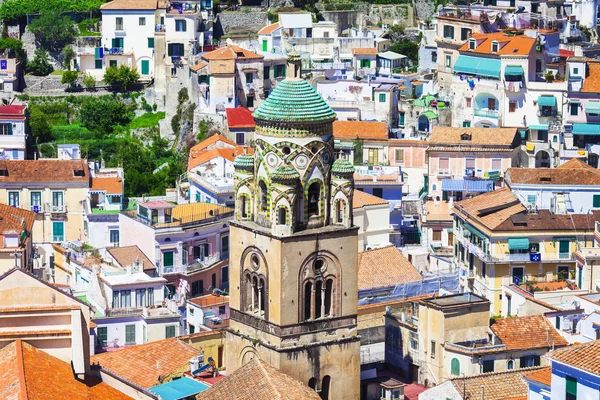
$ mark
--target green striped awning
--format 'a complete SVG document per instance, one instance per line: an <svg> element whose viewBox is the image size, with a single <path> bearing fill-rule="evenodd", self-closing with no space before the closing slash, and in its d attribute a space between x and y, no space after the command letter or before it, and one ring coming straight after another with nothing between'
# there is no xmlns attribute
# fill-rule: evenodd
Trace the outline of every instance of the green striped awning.
<svg viewBox="0 0 600 400"><path fill-rule="evenodd" d="M508 240L508 244L509 250L528 250L529 248L529 239L527 238L509 238Z"/></svg>
<svg viewBox="0 0 600 400"><path fill-rule="evenodd" d="M589 101L585 103L585 110L586 114L600 114L600 101Z"/></svg>
<svg viewBox="0 0 600 400"><path fill-rule="evenodd" d="M429 119L437 119L438 117L438 115L434 112L430 110L429 110L427 111L426 111L421 114Z"/></svg>
<svg viewBox="0 0 600 400"><path fill-rule="evenodd" d="M548 130L549 126L546 124L534 124L529 126L529 129L536 130Z"/></svg>
<svg viewBox="0 0 600 400"><path fill-rule="evenodd" d="M551 95L542 95L538 97L538 105L540 106L555 107L557 104L556 97Z"/></svg>
<svg viewBox="0 0 600 400"><path fill-rule="evenodd" d="M499 59L492 59L488 58L459 55L453 69L454 73L463 73L473 75L477 75L499 79L500 77L501 63Z"/></svg>
<svg viewBox="0 0 600 400"><path fill-rule="evenodd" d="M573 134L586 135L594 135L592 136L600 135L600 124L593 124L577 123L573 123Z"/></svg>
<svg viewBox="0 0 600 400"><path fill-rule="evenodd" d="M511 76L512 77L524 76L524 72L522 66L518 66L508 65L510 66L506 66L504 74L505 77Z"/></svg>
<svg viewBox="0 0 600 400"><path fill-rule="evenodd" d="M486 236L470 224L464 224L463 227L477 237L483 240L487 239L486 238Z"/></svg>

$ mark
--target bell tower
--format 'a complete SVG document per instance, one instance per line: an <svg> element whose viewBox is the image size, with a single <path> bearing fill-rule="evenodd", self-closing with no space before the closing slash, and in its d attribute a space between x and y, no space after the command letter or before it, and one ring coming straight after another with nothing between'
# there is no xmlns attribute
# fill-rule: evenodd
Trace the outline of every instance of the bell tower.
<svg viewBox="0 0 600 400"><path fill-rule="evenodd" d="M352 224L353 165L341 158L334 161L332 125L336 115L314 89L300 77L300 56L294 51L289 54L286 77L254 113L256 124L255 155L240 155L234 160L236 212L231 224L230 279L230 328L228 332L227 359L228 372L237 369L253 358L258 357L319 392L323 399L342 399L355 398L359 395L360 347L357 331L357 228Z"/></svg>

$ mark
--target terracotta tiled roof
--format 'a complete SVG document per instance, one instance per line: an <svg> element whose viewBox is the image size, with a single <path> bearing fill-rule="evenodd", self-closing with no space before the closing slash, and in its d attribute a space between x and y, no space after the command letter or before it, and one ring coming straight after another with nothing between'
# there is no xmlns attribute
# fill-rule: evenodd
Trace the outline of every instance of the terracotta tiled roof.
<svg viewBox="0 0 600 400"><path fill-rule="evenodd" d="M229 44L231 45L226 46L205 54L201 57L205 60L234 60L263 59L263 56L235 45Z"/></svg>
<svg viewBox="0 0 600 400"><path fill-rule="evenodd" d="M577 158L573 158L556 168L559 169L584 169L588 170L599 171L598 170L588 164L584 163L584 162Z"/></svg>
<svg viewBox="0 0 600 400"><path fill-rule="evenodd" d="M455 127L433 126L430 141L430 146L441 145L481 146L509 146L516 147L520 141L517 128L467 128ZM471 135L470 140L461 140L462 134L467 134Z"/></svg>
<svg viewBox="0 0 600 400"><path fill-rule="evenodd" d="M532 315L534 316L514 317L495 319L490 328L494 333L506 346L508 350L512 350L561 347L569 344L554 328L548 319L542 315Z"/></svg>
<svg viewBox="0 0 600 400"><path fill-rule="evenodd" d="M600 376L600 340L590 342L571 346L553 351L548 354L548 357L552 360L557 361L582 370L595 375Z"/></svg>
<svg viewBox="0 0 600 400"><path fill-rule="evenodd" d="M522 376L527 379L547 386L551 386L552 371L552 367L547 367L529 372Z"/></svg>
<svg viewBox="0 0 600 400"><path fill-rule="evenodd" d="M190 149L190 158L194 153L198 153L204 150L208 149L212 146L217 145L217 146L222 145L222 147L235 147L238 145L224 136L219 134L215 134L197 144Z"/></svg>
<svg viewBox="0 0 600 400"><path fill-rule="evenodd" d="M474 33L470 36L478 41L475 50L469 50L469 40L459 48L459 51L482 54L518 55L528 55L531 51L535 43L535 39L524 35L508 36L503 32L497 32L493 33ZM497 53L492 53L492 43L494 40L499 42L500 48Z"/></svg>
<svg viewBox="0 0 600 400"><path fill-rule="evenodd" d="M517 398L528 395L528 385L524 382L522 378L524 374L541 369L542 367L527 368L517 369L500 372L487 373L475 375L464 378L455 378L451 380L457 392L465 399L504 400Z"/></svg>
<svg viewBox="0 0 600 400"><path fill-rule="evenodd" d="M474 222L488 229L493 230L513 215L526 211L526 209L520 202L516 196L507 188L503 188L479 195L472 198L454 203L453 212L463 218L468 222Z"/></svg>
<svg viewBox="0 0 600 400"><path fill-rule="evenodd" d="M600 93L600 63L596 62L589 61L587 62L589 74L585 79L581 88L581 92L588 93Z"/></svg>
<svg viewBox="0 0 600 400"><path fill-rule="evenodd" d="M199 354L200 350L192 347L175 338L171 338L128 347L123 349L97 354L91 357L92 363L98 363L102 366L137 385L147 389L159 384L158 377L167 375L188 363L191 358Z"/></svg>
<svg viewBox="0 0 600 400"><path fill-rule="evenodd" d="M280 23L278 22L266 26L259 30L257 34L260 35L267 35L271 34L280 27Z"/></svg>
<svg viewBox="0 0 600 400"><path fill-rule="evenodd" d="M369 47L365 48L353 48L352 50L352 54L355 55L376 55L378 54L378 50L376 48L372 47L373 48Z"/></svg>
<svg viewBox="0 0 600 400"><path fill-rule="evenodd" d="M393 174L383 174L376 176L368 175L364 175L356 173L354 175L354 179L357 184L364 185L375 185L379 186L386 185L402 185L404 181L402 181L397 173Z"/></svg>
<svg viewBox="0 0 600 400"><path fill-rule="evenodd" d="M115 0L110 2L102 4L100 7L101 10L156 10L158 4L157 0Z"/></svg>
<svg viewBox="0 0 600 400"><path fill-rule="evenodd" d="M0 161L0 170L6 170L9 176L4 176L0 175L0 184L11 182L27 183L62 182L78 182L85 186L89 186L89 168L86 160L47 160L4 160ZM83 171L83 176L76 176L74 171Z"/></svg>
<svg viewBox="0 0 600 400"><path fill-rule="evenodd" d="M272 367L265 362L258 359L254 359L213 385L213 386L198 394L196 398L200 400L209 399L245 400L249 399L256 400L273 400L277 399L296 400L319 400L320 398L318 394L302 383Z"/></svg>
<svg viewBox="0 0 600 400"><path fill-rule="evenodd" d="M23 341L18 339L0 350L0 399L45 399L49 400L76 399L129 399L129 397L93 376L87 376L83 379L75 378L71 365L42 351Z"/></svg>
<svg viewBox="0 0 600 400"><path fill-rule="evenodd" d="M227 119L227 123L229 128L254 128L256 124L255 123L254 118L251 111L244 107L240 106L236 108L227 108L226 111Z"/></svg>
<svg viewBox="0 0 600 400"><path fill-rule="evenodd" d="M139 263L143 263L143 270L146 271L151 270L155 270L155 266L150 260L142 251L136 244L131 246L117 247L113 248L109 248L108 251L111 255L121 267L125 268L130 265L137 259Z"/></svg>
<svg viewBox="0 0 600 400"><path fill-rule="evenodd" d="M388 137L388 128L387 123L383 122L369 121L334 121L333 126L333 134L335 139L351 139L374 140L383 140L387 141Z"/></svg>
<svg viewBox="0 0 600 400"><path fill-rule="evenodd" d="M564 165L558 168L508 168L506 175L506 179L509 184L525 184L548 185L600 185L600 170L578 167L572 168L564 167Z"/></svg>
<svg viewBox="0 0 600 400"><path fill-rule="evenodd" d="M217 148L198 153L196 153L194 157L190 157L188 161L188 171L194 168L218 157L221 157L233 162L236 156L246 153L247 154L253 154L253 149L249 148L245 148L242 146L237 146L234 148Z"/></svg>
<svg viewBox="0 0 600 400"><path fill-rule="evenodd" d="M207 62L201 61L201 62L193 66L188 67L193 71L196 72L209 65L208 64Z"/></svg>
<svg viewBox="0 0 600 400"><path fill-rule="evenodd" d="M123 179L116 177L101 177L99 178L91 178L91 190L99 191L102 190L107 194L123 194Z"/></svg>
<svg viewBox="0 0 600 400"><path fill-rule="evenodd" d="M0 106L0 119L5 120L25 120L27 107L26 105L7 105L5 106Z"/></svg>
<svg viewBox="0 0 600 400"><path fill-rule="evenodd" d="M213 306L219 304L229 304L229 296L216 296L211 294L194 298L187 300L191 303L200 307L204 307Z"/></svg>
<svg viewBox="0 0 600 400"><path fill-rule="evenodd" d="M540 210L534 214L522 214L510 217L496 227L495 230L500 231L553 231L551 230L560 231L562 230L571 232L575 229L579 235L586 232L591 235L595 229L594 222L600 219L600 210L594 210L589 214L551 214L549 210Z"/></svg>
<svg viewBox="0 0 600 400"><path fill-rule="evenodd" d="M396 284L423 280L421 275L416 269L402 254L395 246L391 245L386 247L369 250L358 253L358 290L364 290L373 288L394 286Z"/></svg>
<svg viewBox="0 0 600 400"><path fill-rule="evenodd" d="M21 234L24 229L30 234L25 239L25 241L30 240L36 213L31 211L19 208L9 206L5 204L0 204L0 233L4 235L9 234Z"/></svg>
<svg viewBox="0 0 600 400"><path fill-rule="evenodd" d="M353 199L352 203L353 209L362 208L366 206L376 205L380 205L389 204L386 200L383 199L370 194L363 191L355 190L353 195Z"/></svg>

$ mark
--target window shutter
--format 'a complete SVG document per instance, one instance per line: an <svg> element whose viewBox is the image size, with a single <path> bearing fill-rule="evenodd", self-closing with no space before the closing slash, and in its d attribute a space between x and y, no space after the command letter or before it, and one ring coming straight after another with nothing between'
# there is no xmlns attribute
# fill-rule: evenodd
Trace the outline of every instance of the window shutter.
<svg viewBox="0 0 600 400"><path fill-rule="evenodd" d="M113 38L111 42L112 44L111 48L112 47L114 48L119 46L117 46L117 39L115 38Z"/></svg>
<svg viewBox="0 0 600 400"><path fill-rule="evenodd" d="M577 394L577 382L576 378L575 378L568 376L566 378L566 393L572 395L576 396Z"/></svg>
<svg viewBox="0 0 600 400"><path fill-rule="evenodd" d="M8 123L8 135L13 135L13 125L10 123Z"/></svg>
<svg viewBox="0 0 600 400"><path fill-rule="evenodd" d="M593 207L596 208L600 208L600 195L594 195L593 198Z"/></svg>
<svg viewBox="0 0 600 400"><path fill-rule="evenodd" d="M169 57L173 55L173 44L169 43L171 44L168 44L168 54L167 54Z"/></svg>

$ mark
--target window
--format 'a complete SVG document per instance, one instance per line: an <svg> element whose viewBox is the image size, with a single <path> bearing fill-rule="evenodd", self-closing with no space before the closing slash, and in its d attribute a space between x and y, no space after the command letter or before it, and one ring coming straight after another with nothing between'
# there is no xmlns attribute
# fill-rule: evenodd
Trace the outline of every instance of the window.
<svg viewBox="0 0 600 400"><path fill-rule="evenodd" d="M146 24L146 18L144 17L139 17L139 26L145 26Z"/></svg>
<svg viewBox="0 0 600 400"><path fill-rule="evenodd" d="M596 208L600 208L600 195L593 195L593 207Z"/></svg>
<svg viewBox="0 0 600 400"><path fill-rule="evenodd" d="M103 348L107 347L107 327L98 327L97 330L97 335L98 345Z"/></svg>
<svg viewBox="0 0 600 400"><path fill-rule="evenodd" d="M570 255L570 241L568 240L562 240L560 241L559 242L559 258L568 258Z"/></svg>
<svg viewBox="0 0 600 400"><path fill-rule="evenodd" d="M120 302L119 291L113 291L113 295L112 308L119 308L120 306Z"/></svg>
<svg viewBox="0 0 600 400"><path fill-rule="evenodd" d="M487 273L486 268L487 266L485 262L482 262L482 267L481 269L482 277L485 278Z"/></svg>
<svg viewBox="0 0 600 400"><path fill-rule="evenodd" d="M574 67L573 70L573 75L578 76L579 74L579 68Z"/></svg>
<svg viewBox="0 0 600 400"><path fill-rule="evenodd" d="M52 241L55 242L61 242L65 240L64 233L64 222L60 221L62 222L53 222L52 224L53 232Z"/></svg>
<svg viewBox="0 0 600 400"><path fill-rule="evenodd" d="M509 102L509 111L510 113L514 113L516 110L516 102Z"/></svg>
<svg viewBox="0 0 600 400"><path fill-rule="evenodd" d="M13 135L13 127L12 123L0 123L0 135Z"/></svg>
<svg viewBox="0 0 600 400"><path fill-rule="evenodd" d="M518 280L519 283L523 282L524 274L524 267L513 267L512 269L513 283L514 283Z"/></svg>
<svg viewBox="0 0 600 400"><path fill-rule="evenodd" d="M445 67L450 68L451 66L451 57L450 55L446 55L445 58Z"/></svg>
<svg viewBox="0 0 600 400"><path fill-rule="evenodd" d="M558 266L557 268L557 272L558 280L563 281L568 279L569 277L569 267L567 266Z"/></svg>
<svg viewBox="0 0 600 400"><path fill-rule="evenodd" d="M153 306L154 304L154 288L148 288L147 290L147 294L146 305L149 306Z"/></svg>
<svg viewBox="0 0 600 400"><path fill-rule="evenodd" d="M186 30L186 21L182 19L179 19L175 20L175 28L176 32L185 32Z"/></svg>
<svg viewBox="0 0 600 400"><path fill-rule="evenodd" d="M507 295L506 297L507 299L507 315L510 316L512 312L512 297Z"/></svg>
<svg viewBox="0 0 600 400"><path fill-rule="evenodd" d="M492 170L496 171L500 171L502 167L502 159L500 158L493 158L492 161Z"/></svg>
<svg viewBox="0 0 600 400"><path fill-rule="evenodd" d="M507 369L510 370L514 369L514 360L509 360L507 363Z"/></svg>
<svg viewBox="0 0 600 400"><path fill-rule="evenodd" d="M527 202L530 204L536 204L537 202L537 196L535 195L527 195Z"/></svg>
<svg viewBox="0 0 600 400"><path fill-rule="evenodd" d="M472 104L472 98L465 98L466 103L466 107L469 108L471 108Z"/></svg>
<svg viewBox="0 0 600 400"><path fill-rule="evenodd" d="M409 332L409 346L410 350L417 351L418 351L418 334L415 332Z"/></svg>
<svg viewBox="0 0 600 400"><path fill-rule="evenodd" d="M212 288L216 288L217 286L217 277L215 273L213 273L211 277Z"/></svg>
<svg viewBox="0 0 600 400"><path fill-rule="evenodd" d="M486 360L482 361L481 370L482 373L493 372L494 372L494 361L493 359L491 360Z"/></svg>
<svg viewBox="0 0 600 400"><path fill-rule="evenodd" d="M175 326L166 326L165 329L166 329L165 336L167 339L170 338L175 337Z"/></svg>
<svg viewBox="0 0 600 400"><path fill-rule="evenodd" d="M566 393L565 400L576 400L577 398L577 379L573 377L570 376L566 376Z"/></svg>
<svg viewBox="0 0 600 400"><path fill-rule="evenodd" d="M253 108L254 106L254 96L247 96L247 102L246 106L249 108Z"/></svg>
<svg viewBox="0 0 600 400"><path fill-rule="evenodd" d="M430 353L431 358L435 358L436 343L435 341L431 341L431 355Z"/></svg>
<svg viewBox="0 0 600 400"><path fill-rule="evenodd" d="M397 163L403 163L404 161L404 149L396 149L395 152L395 159Z"/></svg>
<svg viewBox="0 0 600 400"><path fill-rule="evenodd" d="M386 101L386 94L382 93L383 94L379 94L379 102L382 103Z"/></svg>
<svg viewBox="0 0 600 400"><path fill-rule="evenodd" d="M379 152L378 150L380 149L373 148L369 148L368 151L368 163L371 165L373 165L379 162L379 158L378 156Z"/></svg>
<svg viewBox="0 0 600 400"><path fill-rule="evenodd" d="M138 308L147 307L146 300L146 290L144 289L136 289L136 308Z"/></svg>
<svg viewBox="0 0 600 400"><path fill-rule="evenodd" d="M474 50L476 47L476 40L472 38L472 39L469 40L469 50Z"/></svg>
<svg viewBox="0 0 600 400"><path fill-rule="evenodd" d="M435 241L441 241L442 239L442 230L432 230L432 240Z"/></svg>
<svg viewBox="0 0 600 400"><path fill-rule="evenodd" d="M268 50L268 41L266 40L262 40L262 52L267 52Z"/></svg>
<svg viewBox="0 0 600 400"><path fill-rule="evenodd" d="M122 290L124 291L120 291L121 302L120 304L121 308L130 308L131 306L131 290Z"/></svg>
<svg viewBox="0 0 600 400"><path fill-rule="evenodd" d="M8 191L9 206L14 207L19 207L20 205L20 195L18 191L10 191L9 193Z"/></svg>
<svg viewBox="0 0 600 400"><path fill-rule="evenodd" d="M454 39L454 27L450 25L444 25L443 28L443 37L446 39Z"/></svg>
<svg viewBox="0 0 600 400"><path fill-rule="evenodd" d="M180 57L184 55L184 44L182 43L170 43L168 44L168 48L167 55L170 57Z"/></svg>
<svg viewBox="0 0 600 400"><path fill-rule="evenodd" d="M530 243L529 252L532 253L539 253L539 248L540 244L538 243Z"/></svg>
<svg viewBox="0 0 600 400"><path fill-rule="evenodd" d="M571 102L572 103L569 103L569 111L571 116L578 116L580 103Z"/></svg>
<svg viewBox="0 0 600 400"><path fill-rule="evenodd" d="M471 29L467 28L461 28L461 41L466 41L469 37L471 34Z"/></svg>
<svg viewBox="0 0 600 400"><path fill-rule="evenodd" d="M308 191L308 217L315 215L320 215L319 205L319 201L321 192L320 185L318 182L314 182L309 186Z"/></svg>
<svg viewBox="0 0 600 400"><path fill-rule="evenodd" d="M460 363L458 359L457 358L453 358L451 361L451 374L457 376L461 375L460 374Z"/></svg>
<svg viewBox="0 0 600 400"><path fill-rule="evenodd" d="M383 188L373 188L373 196L380 197L378 198L383 198Z"/></svg>
<svg viewBox="0 0 600 400"><path fill-rule="evenodd" d="M136 343L135 330L135 325L127 325L125 326L126 330L126 340L125 344L128 345L135 345Z"/></svg>
<svg viewBox="0 0 600 400"><path fill-rule="evenodd" d="M103 64L102 59L95 59L95 69L102 69Z"/></svg>
<svg viewBox="0 0 600 400"><path fill-rule="evenodd" d="M466 161L466 168L469 169L473 169L475 168L475 164L476 160L475 158L466 158L465 163Z"/></svg>
<svg viewBox="0 0 600 400"><path fill-rule="evenodd" d="M225 285L228 284L229 278L228 266L221 268L221 284L224 289L225 287Z"/></svg>
<svg viewBox="0 0 600 400"><path fill-rule="evenodd" d="M445 171L449 169L449 159L447 158L440 158L439 161L439 170L441 170Z"/></svg>
<svg viewBox="0 0 600 400"><path fill-rule="evenodd" d="M250 72L246 72L248 73L245 73L246 82L249 83L253 83L253 81L254 73Z"/></svg>
<svg viewBox="0 0 600 400"><path fill-rule="evenodd" d="M538 355L530 355L526 356L520 357L520 366L521 368L538 366L540 365L540 356Z"/></svg>
<svg viewBox="0 0 600 400"><path fill-rule="evenodd" d="M195 332L195 326L191 324L189 324L189 332L190 334L194 334Z"/></svg>
<svg viewBox="0 0 600 400"><path fill-rule="evenodd" d="M499 49L499 43L496 41L492 41L492 53L497 53Z"/></svg>
<svg viewBox="0 0 600 400"><path fill-rule="evenodd" d="M274 78L277 78L285 76L286 70L286 66L284 65L275 65L274 68Z"/></svg>
<svg viewBox="0 0 600 400"><path fill-rule="evenodd" d="M117 61L115 60L109 60L109 68L117 68Z"/></svg>
<svg viewBox="0 0 600 400"><path fill-rule="evenodd" d="M198 280L193 282L192 283L192 296L202 295L204 292L203 284L203 280Z"/></svg>
<svg viewBox="0 0 600 400"><path fill-rule="evenodd" d="M285 225L286 223L286 208L284 207L280 207L278 210L278 224L281 225Z"/></svg>
<svg viewBox="0 0 600 400"><path fill-rule="evenodd" d="M403 127L405 124L405 112L400 112L399 115L399 125Z"/></svg>
<svg viewBox="0 0 600 400"><path fill-rule="evenodd" d="M110 237L110 243L115 244L115 243L118 244L119 242L119 230L111 230L109 231Z"/></svg>
<svg viewBox="0 0 600 400"><path fill-rule="evenodd" d="M41 211L42 202L41 201L41 192L37 191L33 192L30 192L30 201L31 211L37 212Z"/></svg>
<svg viewBox="0 0 600 400"><path fill-rule="evenodd" d="M471 125L471 121L463 121L463 127L470 127Z"/></svg>
<svg viewBox="0 0 600 400"><path fill-rule="evenodd" d="M118 31L120 31L124 30L123 23L123 18L121 17L116 17L116 25L115 29Z"/></svg>
<svg viewBox="0 0 600 400"><path fill-rule="evenodd" d="M124 38L113 38L112 41L112 47L117 48L123 48L124 46Z"/></svg>
<svg viewBox="0 0 600 400"><path fill-rule="evenodd" d="M61 191L54 191L56 192L52 192L52 211L57 212L63 211L64 205L64 193Z"/></svg>
<svg viewBox="0 0 600 400"><path fill-rule="evenodd" d="M263 78L265 79L269 79L270 77L270 67L268 66L264 66L263 74Z"/></svg>
<svg viewBox="0 0 600 400"><path fill-rule="evenodd" d="M173 251L163 252L163 266L166 267L173 267L174 263L174 253Z"/></svg>
<svg viewBox="0 0 600 400"><path fill-rule="evenodd" d="M148 48L154 48L154 38L148 38L147 42L148 44Z"/></svg>
<svg viewBox="0 0 600 400"><path fill-rule="evenodd" d="M236 144L241 145L243 145L245 140L245 136L243 132L240 132L236 133Z"/></svg>

